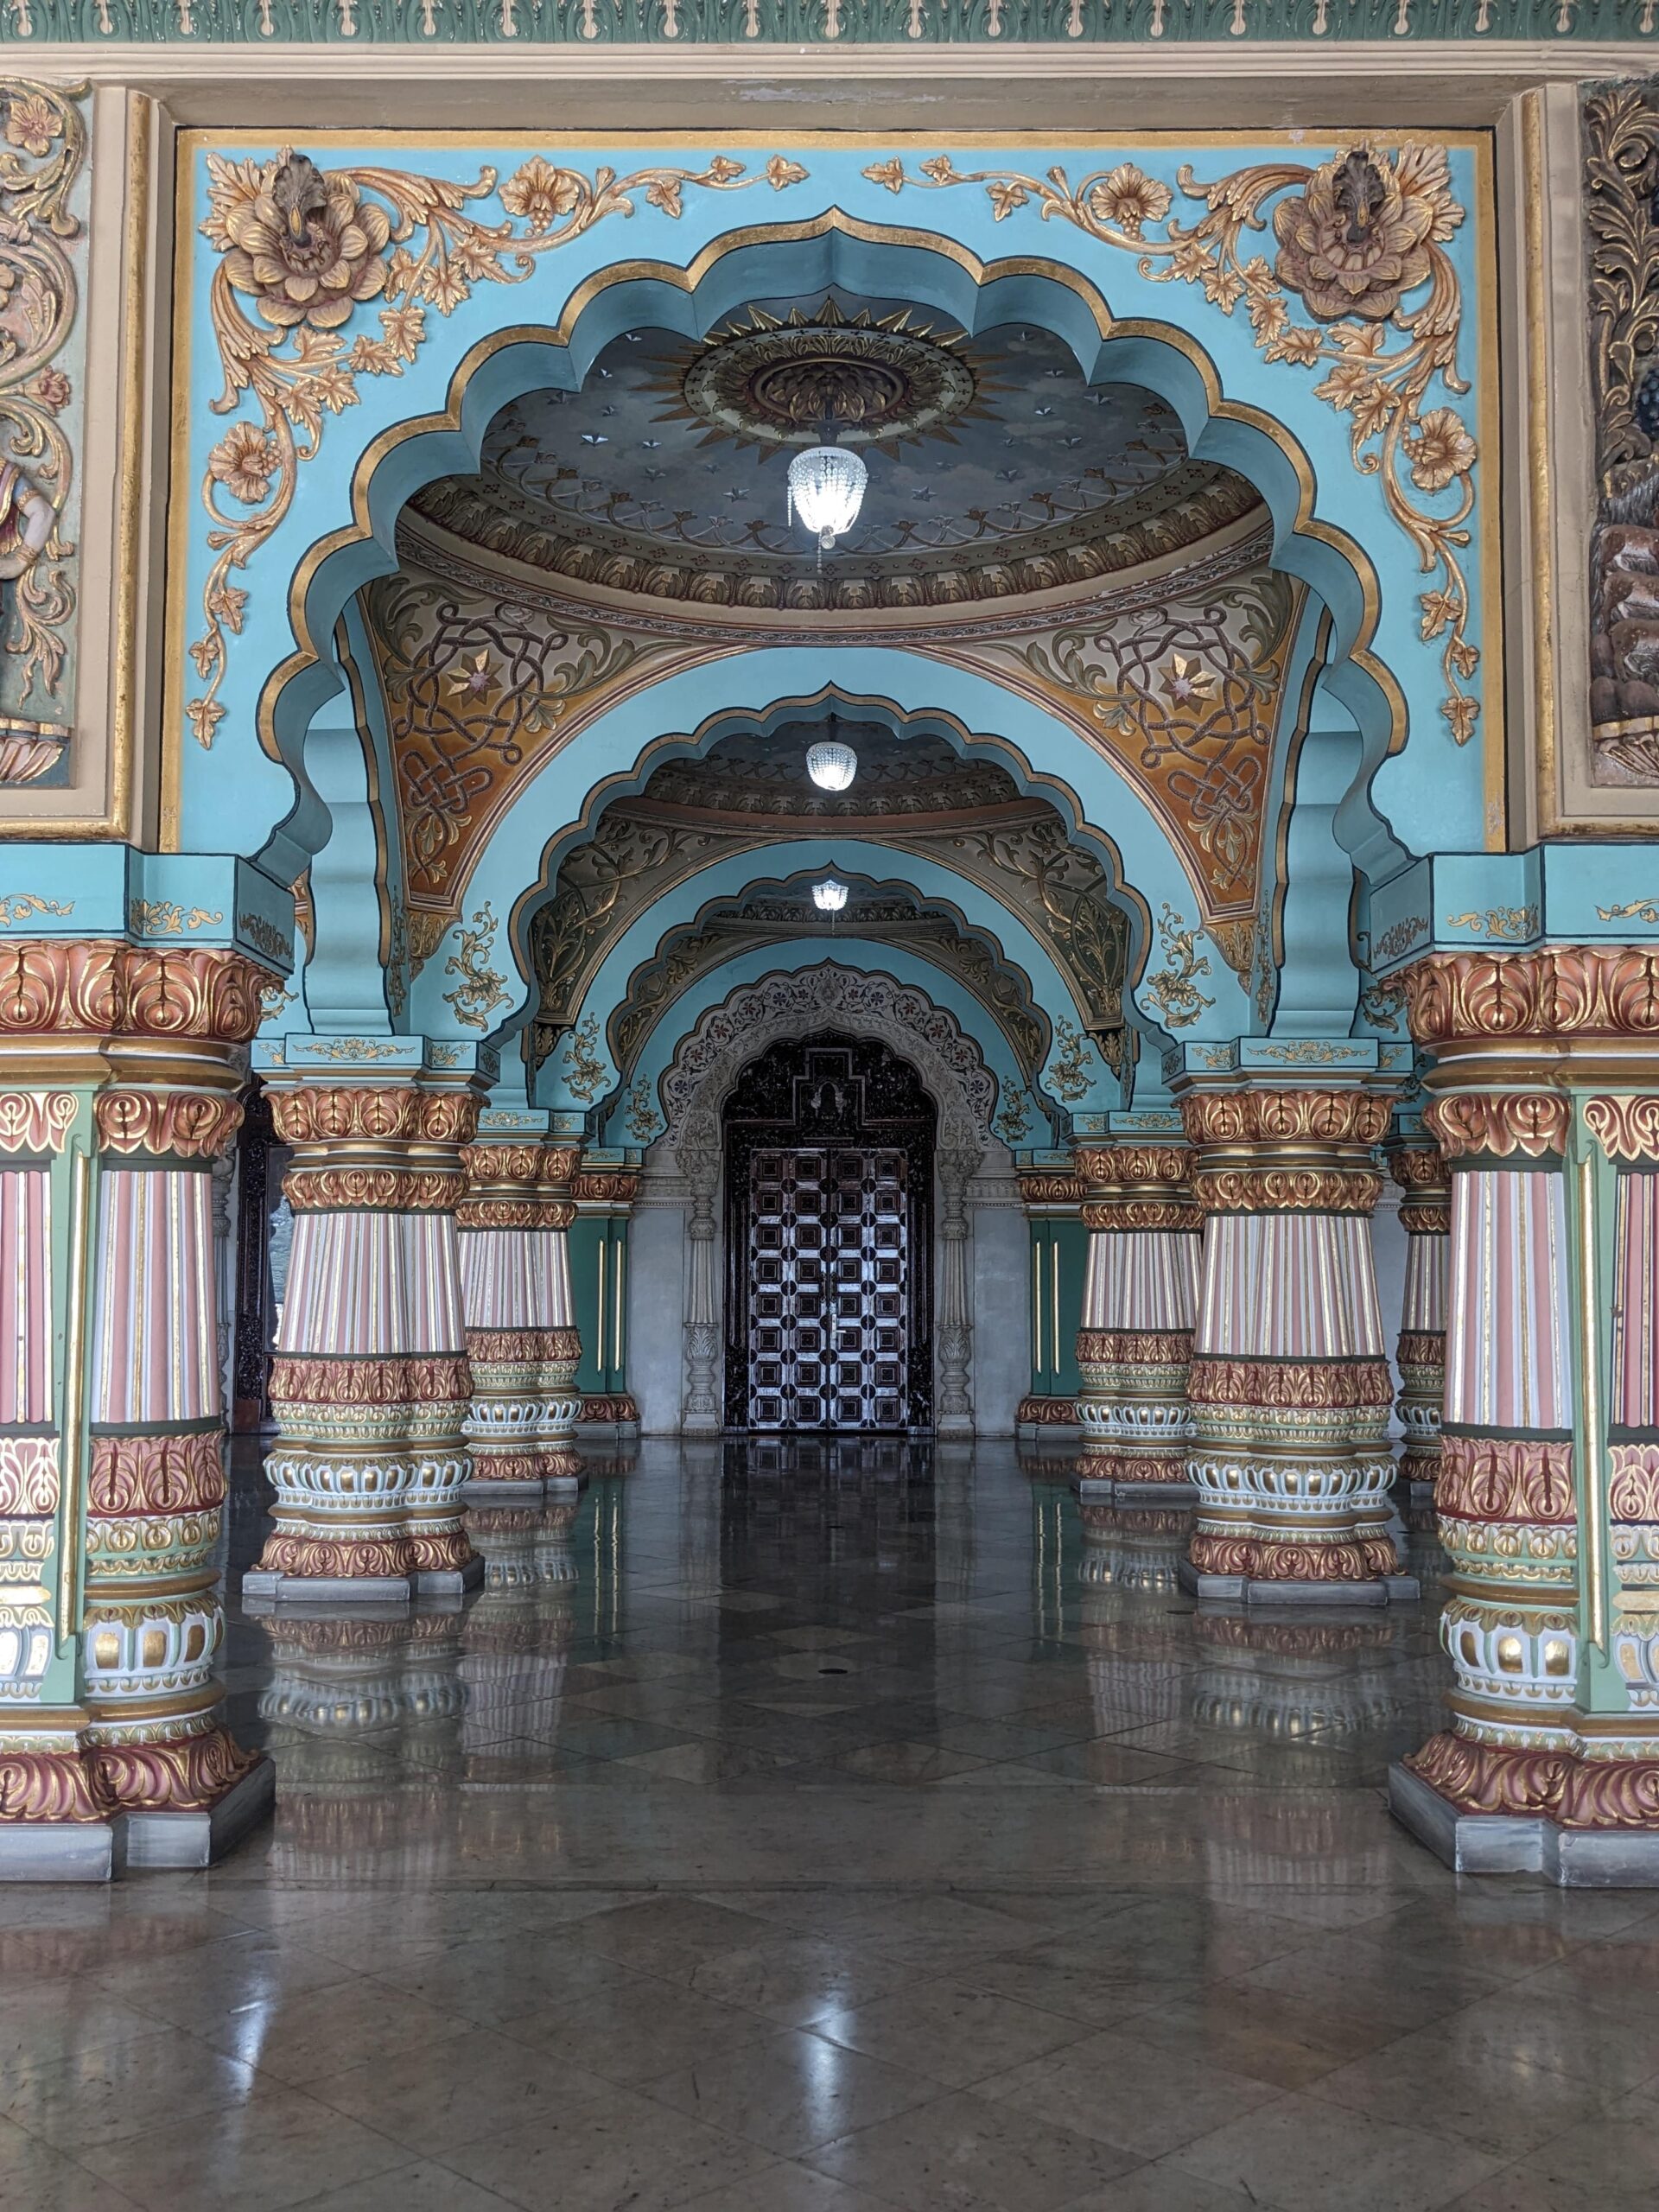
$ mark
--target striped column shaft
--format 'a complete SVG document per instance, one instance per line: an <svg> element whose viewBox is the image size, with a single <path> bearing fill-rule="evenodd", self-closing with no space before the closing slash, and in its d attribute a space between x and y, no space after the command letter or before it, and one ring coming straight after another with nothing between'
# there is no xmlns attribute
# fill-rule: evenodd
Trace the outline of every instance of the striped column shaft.
<svg viewBox="0 0 1659 2212"><path fill-rule="evenodd" d="M1238 1089L1193 1093L1181 1102L1187 1135L1198 1152L1191 1185L1205 1217L1201 1286L1189 1382L1194 1433L1189 1465L1198 1497L1189 1559L1195 1573L1277 1586L1287 1602L1339 1586L1374 1585L1379 1600L1401 1567L1389 1528L1393 1467L1386 1434L1392 1395L1372 1260L1370 1219L1382 1185L1371 1155L1389 1122L1388 1098L1358 1087L1341 1090Z"/></svg>
<svg viewBox="0 0 1659 2212"><path fill-rule="evenodd" d="M200 1806L226 1792L258 1763L237 1747L222 1724L223 1688L215 1674L225 1635L217 1560L226 1482L213 1209L212 1163L234 1140L243 1107L223 1093L115 1090L100 1093L94 1104L102 1166L95 1246L89 1480L84 1622L88 1735L124 1802Z"/></svg>
<svg viewBox="0 0 1659 2212"><path fill-rule="evenodd" d="M462 1300L473 1386L465 1432L473 1459L473 1484L538 1488L549 1481L571 1478L581 1470L573 1441L582 1404L575 1387L582 1349L574 1314L567 1233L576 1211L569 1191L579 1155L575 1147L489 1141L472 1144L462 1154L468 1189L459 1210Z"/></svg>
<svg viewBox="0 0 1659 2212"><path fill-rule="evenodd" d="M264 1595L272 1577L296 1584L381 1583L392 1596L477 1572L461 1517L461 1493L469 1465L462 1433L471 1390L463 1325L455 1211L465 1192L461 1152L474 1133L479 1103L467 1090L391 1084L272 1086L273 1125L294 1154L283 1186L296 1217L289 1274L270 1387L280 1440L267 1462L276 1526L250 1586Z"/></svg>
<svg viewBox="0 0 1659 2212"><path fill-rule="evenodd" d="M1400 1144L1389 1149L1390 1175L1404 1193L1399 1214L1408 1241L1404 1299L1396 1357L1402 1384L1395 1408L1406 1432L1401 1471L1411 1484L1414 1501L1430 1503L1441 1459L1440 1429L1445 1391L1446 1294L1451 1209L1447 1170L1437 1147Z"/></svg>
<svg viewBox="0 0 1659 2212"><path fill-rule="evenodd" d="M1077 1470L1079 1482L1104 1482L1141 1497L1190 1496L1188 1373L1197 1306L1202 1216L1187 1185L1192 1155L1181 1146L1124 1145L1080 1151L1078 1165L1089 1188L1083 1217L1090 1233L1089 1261L1077 1351L1080 1388L1077 1410L1084 1443Z"/></svg>
<svg viewBox="0 0 1659 2212"><path fill-rule="evenodd" d="M224 1722L218 1559L225 1486L211 1194L212 1166L240 1124L241 1049L257 1029L268 972L231 948L156 948L114 941L8 942L0 956L0 1831L22 1823L56 1832L152 1815L134 1853L163 1864L175 1849L207 1854L209 1829L191 1817L210 1812L264 1763L238 1747Z"/></svg>
<svg viewBox="0 0 1659 2212"><path fill-rule="evenodd" d="M1558 1093L1443 1093L1425 1112L1450 1162L1452 1189L1445 1405L1436 1503L1440 1541L1453 1569L1452 1596L1442 1618L1441 1637L1453 1669L1452 1730L1435 1738L1408 1763L1433 1785L1462 1792L1491 1753L1572 1750L1577 1683L1577 1517L1573 1471L1571 1281L1563 1162L1570 1122L1569 1102Z"/></svg>

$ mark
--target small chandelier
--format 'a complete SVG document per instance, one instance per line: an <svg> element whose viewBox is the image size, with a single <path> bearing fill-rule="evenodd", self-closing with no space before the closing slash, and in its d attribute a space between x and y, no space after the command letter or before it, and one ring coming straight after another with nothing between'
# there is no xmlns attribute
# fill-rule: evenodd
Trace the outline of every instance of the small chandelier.
<svg viewBox="0 0 1659 2212"><path fill-rule="evenodd" d="M831 550L837 538L850 530L857 519L869 475L865 462L854 450L827 442L800 452L791 461L787 474L787 505L791 522L798 517L815 536L821 551Z"/></svg>
<svg viewBox="0 0 1659 2212"><path fill-rule="evenodd" d="M804 760L808 773L814 785L828 792L843 792L852 783L857 769L857 756L852 747L836 739L817 741L809 747Z"/></svg>
<svg viewBox="0 0 1659 2212"><path fill-rule="evenodd" d="M849 891L847 885L833 878L827 879L813 886L813 899L819 912L833 914L842 912L847 904Z"/></svg>

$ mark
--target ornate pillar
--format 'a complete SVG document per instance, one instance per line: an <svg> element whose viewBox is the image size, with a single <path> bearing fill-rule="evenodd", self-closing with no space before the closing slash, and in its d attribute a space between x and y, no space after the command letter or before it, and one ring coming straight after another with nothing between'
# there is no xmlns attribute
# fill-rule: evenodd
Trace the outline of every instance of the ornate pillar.
<svg viewBox="0 0 1659 2212"><path fill-rule="evenodd" d="M271 976L237 949L155 947L110 940L0 941L0 1273L5 1308L0 1382L0 1879L106 1879L122 1866L204 1866L270 1805L270 1764L238 1747L224 1723L218 1558L225 1493L223 1407L213 1222L213 1162L235 1137L245 1056ZM104 904L96 874L79 885L92 910ZM134 932L159 909L132 902Z"/></svg>
<svg viewBox="0 0 1659 2212"><path fill-rule="evenodd" d="M1441 1454L1440 1430L1445 1389L1446 1285L1451 1197L1446 1165L1435 1144L1404 1141L1389 1147L1389 1173L1405 1194L1399 1212L1408 1241L1404 1300L1396 1357L1402 1387L1395 1407L1406 1432L1400 1470L1408 1482L1410 1503L1419 1510L1432 1505Z"/></svg>
<svg viewBox="0 0 1659 2212"><path fill-rule="evenodd" d="M1096 1499L1187 1499L1193 1494L1186 1459L1192 1428L1186 1398L1198 1291L1202 1216L1187 1185L1192 1155L1179 1145L1122 1144L1082 1149L1077 1159L1089 1191L1082 1215L1090 1234L1090 1254L1077 1356L1081 1385L1077 1408L1084 1448L1077 1470L1079 1497Z"/></svg>
<svg viewBox="0 0 1659 2212"><path fill-rule="evenodd" d="M627 1386L629 1220L641 1178L639 1166L613 1163L624 1156L598 1160L589 1154L575 1177L571 1192L577 1215L570 1233L572 1268L582 1334L582 1360L578 1377L582 1424L638 1429L639 1409Z"/></svg>
<svg viewBox="0 0 1659 2212"><path fill-rule="evenodd" d="M714 1202L720 1171L720 1153L715 1141L680 1146L678 1160L690 1188L692 1203L686 1226L688 1248L684 1332L685 1388L681 1433L689 1437L720 1435L723 1427L722 1380L719 1373L721 1331L715 1249L716 1236Z"/></svg>
<svg viewBox="0 0 1659 2212"><path fill-rule="evenodd" d="M942 1439L971 1438L976 1432L970 1380L972 1337L969 1243L972 1233L966 1206L967 1186L979 1166L978 1151L942 1147L937 1156L941 1193L939 1287L937 1334L938 1358L936 1434Z"/></svg>
<svg viewBox="0 0 1659 2212"><path fill-rule="evenodd" d="M1539 1870L1560 1884L1659 1885L1659 950L1552 945L1532 952L1431 953L1405 973L1414 1039L1436 1055L1425 1080L1434 1095L1424 1116L1450 1160L1452 1191L1445 1411L1437 1502L1440 1537L1453 1569L1441 1634L1452 1666L1452 1725L1390 1772L1390 1805L1409 1826L1460 1872Z"/></svg>
<svg viewBox="0 0 1659 2212"><path fill-rule="evenodd" d="M473 1459L469 1494L539 1492L543 1486L574 1489L582 1471L574 1437L581 1404L575 1388L581 1349L574 1313L567 1232L576 1211L569 1189L578 1155L576 1146L486 1136L461 1151L467 1192L457 1209L462 1303L473 1389L464 1433Z"/></svg>
<svg viewBox="0 0 1659 2212"><path fill-rule="evenodd" d="M474 1134L479 1103L459 1048L413 1039L386 1039L383 1058L368 1040L288 1038L272 1049L267 1077L277 1136L293 1148L283 1187L296 1217L288 1278L270 1390L280 1433L265 1468L274 1488L274 1532L243 1587L248 1599L407 1602L416 1591L449 1594L475 1584L483 1572L462 1529L461 1491L470 1467L462 1433L470 1402L455 1216L466 1186L461 1153Z"/></svg>
<svg viewBox="0 0 1659 2212"><path fill-rule="evenodd" d="M1079 1173L1062 1166L1020 1167L1018 1182L1030 1234L1031 1389L1016 1412L1016 1429L1071 1430L1077 1421L1077 1327L1086 1275L1085 1236L1080 1212L1085 1187Z"/></svg>
<svg viewBox="0 0 1659 2212"><path fill-rule="evenodd" d="M1188 1385L1194 1427L1189 1465L1198 1497L1185 1583L1200 1596L1268 1604L1382 1603L1419 1594L1416 1580L1402 1574L1390 1526L1393 1465L1386 1433L1392 1392L1377 1298L1369 1222L1382 1186L1372 1151L1389 1125L1389 1100L1370 1088L1266 1089L1235 1078L1230 1087L1188 1091L1180 1103L1187 1136L1198 1153L1190 1184L1205 1217L1201 1287Z"/></svg>

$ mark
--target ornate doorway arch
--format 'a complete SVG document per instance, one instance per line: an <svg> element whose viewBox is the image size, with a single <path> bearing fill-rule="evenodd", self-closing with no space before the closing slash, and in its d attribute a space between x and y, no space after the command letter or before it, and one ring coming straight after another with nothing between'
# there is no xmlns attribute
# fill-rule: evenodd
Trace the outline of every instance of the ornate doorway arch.
<svg viewBox="0 0 1659 2212"><path fill-rule="evenodd" d="M912 1430L931 1425L931 1197L938 1111L915 1066L882 1040L831 1030L778 1041L749 1065L722 1109L728 1225L724 1377L727 1427L745 1429Z"/></svg>

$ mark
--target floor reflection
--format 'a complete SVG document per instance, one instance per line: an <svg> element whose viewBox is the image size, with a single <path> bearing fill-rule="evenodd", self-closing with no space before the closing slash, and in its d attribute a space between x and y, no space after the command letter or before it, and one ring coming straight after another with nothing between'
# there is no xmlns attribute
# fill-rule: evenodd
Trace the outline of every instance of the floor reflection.
<svg viewBox="0 0 1659 2212"><path fill-rule="evenodd" d="M1194 1605L1176 1582L1189 1515L1169 1506L1077 1506L1064 1454L936 1448L902 1439L772 1438L595 1454L579 1502L474 1508L467 1523L486 1568L483 1586L452 1605L375 1618L290 1609L236 1618L231 1692L241 1735L270 1749L280 1773L275 1848L309 1871L352 1846L404 1852L408 1866L455 1865L474 1852L543 1866L558 1835L583 1865L620 1849L636 1865L671 1865L679 1850L715 1850L690 1808L747 1802L766 1811L743 1841L778 1866L804 1847L816 1871L839 1847L859 1864L880 1861L891 1790L925 1793L938 1850L1011 1866L1029 1849L1090 1864L1103 1816L1134 1830L1132 1850L1176 1861L1265 1817L1248 1802L1270 1793L1327 1793L1337 1824L1374 1816L1386 1763L1433 1727L1440 1687L1432 1604L1354 1618L1229 1614ZM233 1523L245 1557L263 1539L254 1467ZM1000 1834L983 1825L999 1789L1032 1802Z"/></svg>

